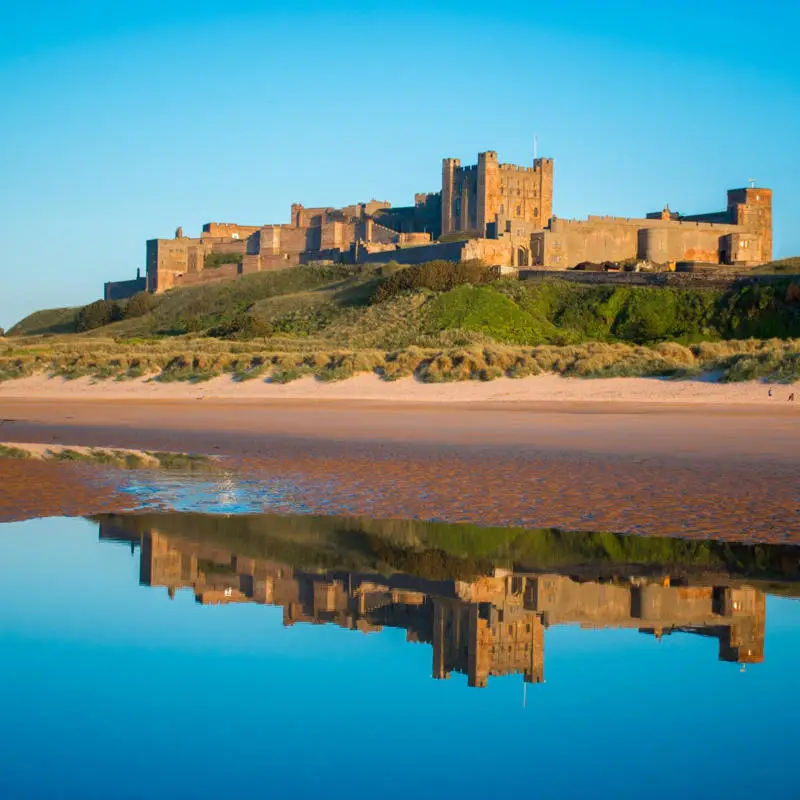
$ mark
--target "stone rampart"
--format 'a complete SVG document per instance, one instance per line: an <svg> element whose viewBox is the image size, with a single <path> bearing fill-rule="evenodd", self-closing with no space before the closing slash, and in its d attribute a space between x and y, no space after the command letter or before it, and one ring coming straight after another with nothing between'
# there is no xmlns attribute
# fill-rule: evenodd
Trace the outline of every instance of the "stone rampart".
<svg viewBox="0 0 800 800"><path fill-rule="evenodd" d="M551 270L521 269L519 273L520 280L539 282L549 280L562 280L585 285L639 286L686 288L706 288L725 289L749 284L768 285L785 281L794 276L778 275L759 275L723 270L707 270L692 272L593 272L578 270L555 271Z"/></svg>
<svg viewBox="0 0 800 800"><path fill-rule="evenodd" d="M106 282L104 285L104 299L107 301L115 301L127 299L138 293L146 290L146 277L137 274L137 278L124 281Z"/></svg>
<svg viewBox="0 0 800 800"><path fill-rule="evenodd" d="M357 263L384 263L395 262L407 265L415 265L439 259L454 261L461 261L467 241L459 241L460 242L443 243L412 247L408 247L379 252L370 253L360 249L358 253Z"/></svg>
<svg viewBox="0 0 800 800"><path fill-rule="evenodd" d="M207 269L194 273L186 273L175 276L173 285L177 288L179 287L183 288L195 285L213 283L232 279L238 276L241 270L240 265L236 263L231 263L215 268Z"/></svg>

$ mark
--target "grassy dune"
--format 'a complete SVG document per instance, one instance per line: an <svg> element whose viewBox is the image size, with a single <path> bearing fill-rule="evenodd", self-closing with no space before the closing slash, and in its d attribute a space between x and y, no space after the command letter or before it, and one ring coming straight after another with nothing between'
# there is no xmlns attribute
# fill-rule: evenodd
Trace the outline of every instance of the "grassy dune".
<svg viewBox="0 0 800 800"><path fill-rule="evenodd" d="M222 283L171 291L157 297L138 296L123 305L94 304L76 312L87 332L63 334L72 309L39 312L16 325L0 343L0 381L41 372L66 378L187 380L202 381L226 373L238 380L258 379L286 382L306 374L332 381L371 371L388 380L410 375L432 382L526 376L546 372L585 377L632 376L690 376L716 370L728 381L761 378L793 382L800 371L800 284L789 277L772 285L719 290L575 285L559 279L534 283L499 277L478 263L455 265L434 261L419 268L311 266L261 273Z"/></svg>
<svg viewBox="0 0 800 800"><path fill-rule="evenodd" d="M686 346L670 342L647 346L599 342L565 346L509 346L495 343L441 348L410 347L393 350L362 349L274 350L254 342L223 341L201 337L184 337L169 340L122 342L98 338L82 338L76 341L52 341L46 348L34 344L0 351L0 381L41 373L72 379L86 376L95 380L119 380L147 377L160 381L204 381L226 373L239 382L254 379L285 383L309 374L321 380L339 380L366 373L374 373L389 381L413 375L426 382L494 379L503 376L518 378L547 372L574 377L612 377L669 376L682 379L718 370L722 380L735 381L769 378L774 381L792 382L800 376L800 340L741 340L700 343Z"/></svg>

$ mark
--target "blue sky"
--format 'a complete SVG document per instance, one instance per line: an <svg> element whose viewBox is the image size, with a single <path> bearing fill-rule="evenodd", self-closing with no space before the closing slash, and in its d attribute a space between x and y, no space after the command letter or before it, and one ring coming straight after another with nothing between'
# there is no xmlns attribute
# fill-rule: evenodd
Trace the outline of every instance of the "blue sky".
<svg viewBox="0 0 800 800"><path fill-rule="evenodd" d="M0 99L4 111L0 128L0 236L5 245L0 265L0 325L7 326L36 308L84 303L100 296L103 280L130 278L143 263L146 238L172 235L178 225L194 236L205 221L287 222L290 203L338 205L375 197L406 205L417 191L438 190L442 156L454 156L473 164L478 150L495 149L503 161L530 162L536 132L540 154L556 158L555 213L566 218L594 213L637 215L664 205L689 213L723 208L725 189L745 185L750 176L775 190L775 256L800 255L800 155L800 65L795 54L800 3L778 0L754 5L737 0L658 3L575 0L543 5L511 0L499 6L468 2L215 2L178 0L19 2L0 1Z"/></svg>

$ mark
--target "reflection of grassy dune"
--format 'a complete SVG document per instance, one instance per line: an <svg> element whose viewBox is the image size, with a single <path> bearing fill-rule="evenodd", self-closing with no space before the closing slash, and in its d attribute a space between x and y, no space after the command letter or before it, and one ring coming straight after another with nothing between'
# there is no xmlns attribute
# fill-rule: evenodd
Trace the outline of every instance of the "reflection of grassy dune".
<svg viewBox="0 0 800 800"><path fill-rule="evenodd" d="M385 521L361 518L249 516L222 517L193 514L136 514L97 517L97 521L110 523L129 531L141 533L155 528L163 534L223 548L239 555L287 562L298 568L397 571L432 579L469 579L488 572L495 566L513 567L521 571L547 571L587 573L600 570L607 576L630 574L714 574L759 581L800 581L800 548L776 545L687 540L662 537L639 537L600 532L565 532L554 529L529 530L393 520Z"/></svg>

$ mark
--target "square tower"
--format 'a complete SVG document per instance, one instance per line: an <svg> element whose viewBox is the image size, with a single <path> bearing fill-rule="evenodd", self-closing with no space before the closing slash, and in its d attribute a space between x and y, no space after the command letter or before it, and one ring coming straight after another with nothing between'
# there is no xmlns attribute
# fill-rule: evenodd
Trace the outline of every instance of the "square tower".
<svg viewBox="0 0 800 800"><path fill-rule="evenodd" d="M536 158L532 167L501 164L495 151L479 153L477 166L462 167L457 159L444 159L442 178L442 234L461 232L473 232L477 237L495 236L503 232L506 224L523 223L529 229L541 229L547 226L552 215L553 175L553 159Z"/></svg>
<svg viewBox="0 0 800 800"><path fill-rule="evenodd" d="M772 261L772 190L763 188L749 188L728 190L728 213L731 223L742 226L745 230L758 235L761 240L761 259L765 262Z"/></svg>

